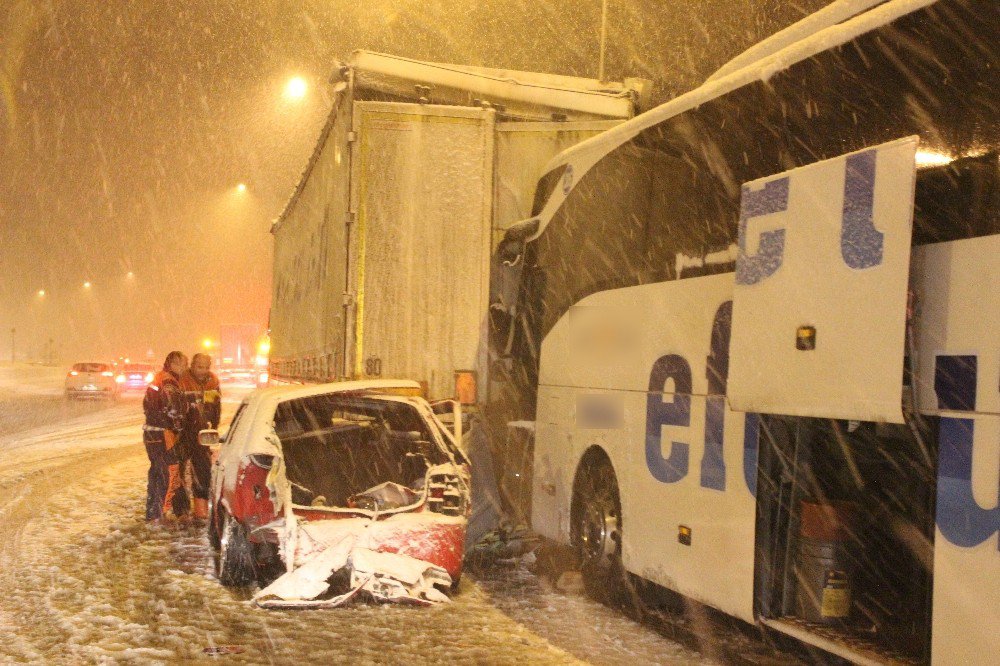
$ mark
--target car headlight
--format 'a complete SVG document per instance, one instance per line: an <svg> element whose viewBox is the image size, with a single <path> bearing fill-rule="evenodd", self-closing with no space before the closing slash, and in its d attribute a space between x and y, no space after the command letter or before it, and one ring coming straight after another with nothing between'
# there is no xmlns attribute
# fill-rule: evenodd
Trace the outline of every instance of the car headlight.
<svg viewBox="0 0 1000 666"><path fill-rule="evenodd" d="M115 381L120 384L125 383L126 379L126 377L125 376L120 374L115 377Z"/></svg>

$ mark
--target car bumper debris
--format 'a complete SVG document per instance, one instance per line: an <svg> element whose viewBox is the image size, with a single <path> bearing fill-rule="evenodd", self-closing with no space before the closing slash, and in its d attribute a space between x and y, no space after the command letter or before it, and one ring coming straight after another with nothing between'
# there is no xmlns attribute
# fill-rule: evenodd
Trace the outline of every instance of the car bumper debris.
<svg viewBox="0 0 1000 666"><path fill-rule="evenodd" d="M450 601L436 586L449 587L452 583L451 577L445 569L429 562L398 553L377 551L368 546L366 527L355 525L355 529L348 531L335 543L322 549L310 557L297 568L281 576L269 585L255 594L253 601L262 608L337 607L347 603L363 592L376 601L385 602L400 602L424 605ZM332 590L331 580L347 582L346 589Z"/></svg>

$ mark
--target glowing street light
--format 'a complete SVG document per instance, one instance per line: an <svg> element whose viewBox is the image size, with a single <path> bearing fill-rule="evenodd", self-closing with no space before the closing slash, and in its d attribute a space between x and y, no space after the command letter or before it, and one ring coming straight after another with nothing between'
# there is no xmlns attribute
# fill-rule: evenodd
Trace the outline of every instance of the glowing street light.
<svg viewBox="0 0 1000 666"><path fill-rule="evenodd" d="M297 76L290 79L285 86L285 96L292 99L302 99L306 94L308 86L304 78Z"/></svg>
<svg viewBox="0 0 1000 666"><path fill-rule="evenodd" d="M917 167L925 167L942 166L948 164L953 161L953 157L938 152L927 150L921 150L916 152L915 159Z"/></svg>
<svg viewBox="0 0 1000 666"><path fill-rule="evenodd" d="M207 350L208 350L212 349L215 345L215 344L212 339L208 338L204 338L202 342L202 346Z"/></svg>
<svg viewBox="0 0 1000 666"><path fill-rule="evenodd" d="M46 295L46 291L43 289L39 289L37 292L37 296L40 298L42 298Z"/></svg>
<svg viewBox="0 0 1000 666"><path fill-rule="evenodd" d="M245 193L247 191L247 187L245 183L239 183L236 187L236 191L241 194Z"/></svg>
<svg viewBox="0 0 1000 666"><path fill-rule="evenodd" d="M84 289L91 289L92 285L93 284L89 281L85 281L82 286L83 286Z"/></svg>
<svg viewBox="0 0 1000 666"><path fill-rule="evenodd" d="M134 279L135 275L133 271L128 271L126 275L126 279L130 280Z"/></svg>

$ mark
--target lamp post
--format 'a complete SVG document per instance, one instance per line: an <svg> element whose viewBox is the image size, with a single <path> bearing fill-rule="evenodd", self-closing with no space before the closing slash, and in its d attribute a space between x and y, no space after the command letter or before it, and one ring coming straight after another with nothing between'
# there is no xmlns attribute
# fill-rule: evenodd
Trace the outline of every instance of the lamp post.
<svg viewBox="0 0 1000 666"><path fill-rule="evenodd" d="M599 60L598 71L598 80L604 82L604 73L605 51L607 29L606 31L607 18L608 0L602 0L602 6L600 32Z"/></svg>

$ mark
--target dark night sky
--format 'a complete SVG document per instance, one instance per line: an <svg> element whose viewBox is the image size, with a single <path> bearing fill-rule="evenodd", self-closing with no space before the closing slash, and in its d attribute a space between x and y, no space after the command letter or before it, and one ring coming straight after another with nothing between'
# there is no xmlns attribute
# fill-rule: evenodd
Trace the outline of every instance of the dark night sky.
<svg viewBox="0 0 1000 666"><path fill-rule="evenodd" d="M187 2L52 0L0 0L0 358L10 357L10 327L17 326L18 355L39 356L51 336L62 359L99 358L193 348L203 336L217 337L220 323L266 322L270 298L271 244L268 226L281 210L308 159L330 103L325 82L335 60L358 48L383 51L415 58L595 77L601 2L406 0L395 2L191 0ZM657 2L610 0L606 74L613 80L632 75L654 79L659 101L695 86L731 56L824 4L827 0L664 0ZM305 99L290 102L281 92L292 75L304 76L311 85ZM242 195L234 187L242 181L249 187Z"/></svg>

